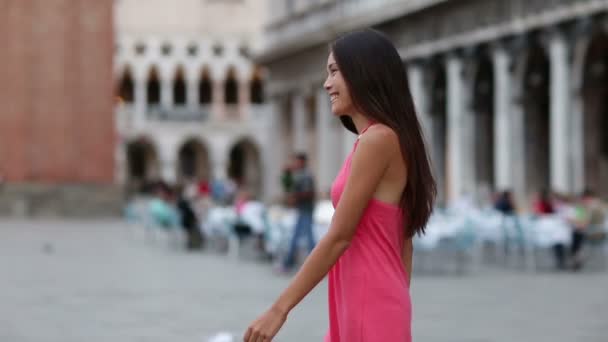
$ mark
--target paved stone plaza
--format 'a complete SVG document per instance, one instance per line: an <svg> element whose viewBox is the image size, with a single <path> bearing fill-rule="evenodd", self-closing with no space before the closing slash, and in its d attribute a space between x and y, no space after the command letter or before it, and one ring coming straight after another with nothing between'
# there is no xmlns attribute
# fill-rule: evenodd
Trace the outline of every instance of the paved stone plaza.
<svg viewBox="0 0 608 342"><path fill-rule="evenodd" d="M247 323L265 308L288 282L288 278L276 277L268 265L244 261L238 262L210 253L186 254L170 247L167 241L146 242L143 237L131 235L125 225L116 221L39 221L29 222L0 220L0 342L60 342L205 341L210 336L222 330L241 334ZM414 277L412 292L414 307L414 340L421 342L583 341L598 342L608 340L608 274L587 272L580 274L525 274L512 271L483 270L479 274L461 277L433 276ZM326 327L325 283L312 293L293 313L276 341L298 342L322 340Z"/></svg>

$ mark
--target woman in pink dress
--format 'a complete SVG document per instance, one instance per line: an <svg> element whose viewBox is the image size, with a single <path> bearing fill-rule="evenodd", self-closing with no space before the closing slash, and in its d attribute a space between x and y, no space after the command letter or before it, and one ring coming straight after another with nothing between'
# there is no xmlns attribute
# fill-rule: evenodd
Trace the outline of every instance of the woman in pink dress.
<svg viewBox="0 0 608 342"><path fill-rule="evenodd" d="M384 35L374 30L367 29L346 34L332 43L327 63L328 75L324 85L330 97L332 113L339 117L346 128L359 136L332 186L331 194L335 212L328 232L309 256L286 290L281 294L272 306L248 327L244 337L245 342L271 341L285 322L290 311L329 273L329 329L324 342L411 342L411 322L412 314L409 290L412 260L412 237L423 232L433 208L436 187L422 133L411 96L403 63L394 46Z"/></svg>

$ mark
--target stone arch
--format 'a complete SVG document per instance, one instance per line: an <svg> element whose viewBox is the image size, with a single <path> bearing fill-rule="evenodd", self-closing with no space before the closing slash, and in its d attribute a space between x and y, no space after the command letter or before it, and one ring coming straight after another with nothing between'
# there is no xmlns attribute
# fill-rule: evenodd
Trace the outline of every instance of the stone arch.
<svg viewBox="0 0 608 342"><path fill-rule="evenodd" d="M129 142L126 149L127 171L127 182L129 189L137 191L145 191L145 185L158 179L160 175L159 152L157 146L150 138L142 136L135 139Z"/></svg>
<svg viewBox="0 0 608 342"><path fill-rule="evenodd" d="M523 70L521 99L524 116L524 164L525 170L524 174L526 195L529 199L531 194L550 187L550 62L546 53L540 43L533 41L528 48Z"/></svg>
<svg viewBox="0 0 608 342"><path fill-rule="evenodd" d="M185 140L179 147L177 154L177 177L179 182L190 181L199 181L204 180L208 181L211 177L211 168L209 151L206 144L199 139L194 137L192 137Z"/></svg>
<svg viewBox="0 0 608 342"><path fill-rule="evenodd" d="M494 124L495 117L494 108L494 74L492 61L489 55L485 53L480 56L476 66L473 82L473 93L472 104L473 110L471 113L474 117L472 121L473 125L473 154L475 181L478 189L483 188L490 190L494 190L495 185L494 176Z"/></svg>
<svg viewBox="0 0 608 342"><path fill-rule="evenodd" d="M584 178L584 187L595 191L603 196L608 197L608 151L608 104L608 34L604 32L594 32L589 43L585 55L582 77L582 86L583 124Z"/></svg>
<svg viewBox="0 0 608 342"><path fill-rule="evenodd" d="M257 197L261 196L263 171L262 168L262 157L259 145L256 141L248 137L241 137L235 141L229 151L229 157L227 173L228 177L233 180L240 187L248 190Z"/></svg>

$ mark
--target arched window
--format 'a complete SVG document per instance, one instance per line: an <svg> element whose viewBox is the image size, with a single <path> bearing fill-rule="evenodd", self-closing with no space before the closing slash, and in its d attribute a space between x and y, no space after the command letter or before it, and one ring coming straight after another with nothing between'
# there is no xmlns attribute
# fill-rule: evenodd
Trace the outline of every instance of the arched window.
<svg viewBox="0 0 608 342"><path fill-rule="evenodd" d="M204 69L201 74L201 77L199 83L199 90L198 88L199 96L199 105L207 105L211 103L212 97L212 86L211 81L208 70Z"/></svg>
<svg viewBox="0 0 608 342"><path fill-rule="evenodd" d="M251 102L255 104L262 104L264 101L264 93L262 80L259 69L256 69L256 70L252 78L251 85L250 83Z"/></svg>
<svg viewBox="0 0 608 342"><path fill-rule="evenodd" d="M186 89L186 85L183 68L179 67L176 72L173 85L173 93L174 103L177 105L185 105L187 101Z"/></svg>
<svg viewBox="0 0 608 342"><path fill-rule="evenodd" d="M188 56L193 57L197 56L198 54L198 46L194 43L190 43L187 48L187 52Z"/></svg>
<svg viewBox="0 0 608 342"><path fill-rule="evenodd" d="M121 78L118 89L118 97L126 103L133 103L134 99L134 83L129 68L127 68Z"/></svg>
<svg viewBox="0 0 608 342"><path fill-rule="evenodd" d="M228 72L227 77L225 83L225 104L238 104L238 84L236 78L235 72L232 67Z"/></svg>
<svg viewBox="0 0 608 342"><path fill-rule="evenodd" d="M161 87L157 71L154 66L150 71L148 78L147 85L147 103L150 105L156 105L160 104L160 97Z"/></svg>
<svg viewBox="0 0 608 342"><path fill-rule="evenodd" d="M161 47L161 52L163 56L170 56L172 52L172 46L168 43L164 43Z"/></svg>
<svg viewBox="0 0 608 342"><path fill-rule="evenodd" d="M139 56L144 55L146 51L146 46L144 43L140 42L135 45L135 54Z"/></svg>
<svg viewBox="0 0 608 342"><path fill-rule="evenodd" d="M219 57L220 57L223 55L224 49L222 45L218 43L217 43L213 45L212 49L214 56Z"/></svg>

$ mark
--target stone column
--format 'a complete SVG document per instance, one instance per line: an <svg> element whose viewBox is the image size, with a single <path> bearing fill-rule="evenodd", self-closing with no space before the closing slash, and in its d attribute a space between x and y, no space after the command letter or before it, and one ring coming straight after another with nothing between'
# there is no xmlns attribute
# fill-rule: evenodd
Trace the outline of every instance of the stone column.
<svg viewBox="0 0 608 342"><path fill-rule="evenodd" d="M569 158L569 162L571 166L571 189L570 187L571 193L578 194L582 192L585 186L585 141L584 118L584 113L582 93L582 85L578 85L571 90L572 98L572 113L570 121L571 135L571 141Z"/></svg>
<svg viewBox="0 0 608 342"><path fill-rule="evenodd" d="M225 140L216 136L211 145L210 158L212 162L212 173L213 179L218 180L226 180L228 176L227 172L229 160L229 148Z"/></svg>
<svg viewBox="0 0 608 342"><path fill-rule="evenodd" d="M199 100L198 83L196 79L192 80L193 79L188 79L187 82L187 106L191 109L197 109L199 106Z"/></svg>
<svg viewBox="0 0 608 342"><path fill-rule="evenodd" d="M171 151L164 147L160 145L159 152L159 169L160 175L163 181L170 183L175 183L177 179L177 157L174 151Z"/></svg>
<svg viewBox="0 0 608 342"><path fill-rule="evenodd" d="M567 193L571 190L570 184L569 151L569 144L571 140L570 133L569 114L571 109L570 86L570 64L568 56L569 52L569 48L564 36L558 32L550 36L549 45L550 71L550 166L550 180L551 188L555 191Z"/></svg>
<svg viewBox="0 0 608 342"><path fill-rule="evenodd" d="M495 115L494 126L494 171L495 185L498 190L512 189L514 186L512 168L514 161L512 144L514 143L512 135L511 90L512 84L509 69L511 61L511 57L507 51L502 47L496 47L493 52L494 86L494 111Z"/></svg>
<svg viewBox="0 0 608 342"><path fill-rule="evenodd" d="M332 183L343 161L342 156L341 132L336 128L336 124L331 121L336 120L331 111L331 106L330 99L326 91L323 87L319 87L316 92L316 109L318 133L317 149L318 163L318 169L317 190L323 194L328 193Z"/></svg>
<svg viewBox="0 0 608 342"><path fill-rule="evenodd" d="M580 193L584 190L585 184L585 139L584 116L584 106L583 89L585 62L586 56L579 56L573 61L572 72L572 83L571 94L572 100L571 109L571 118L570 122L571 128L571 145L570 153L571 175L572 184L571 185L571 191L576 194Z"/></svg>
<svg viewBox="0 0 608 342"><path fill-rule="evenodd" d="M128 178L128 171L127 148L127 142L122 135L119 135L119 141L115 144L114 153L115 166L114 171L114 179L117 184L123 186L127 184Z"/></svg>
<svg viewBox="0 0 608 342"><path fill-rule="evenodd" d="M134 124L133 126L137 129L141 128L146 120L147 102L146 94L147 86L145 79L136 79L134 83L135 88L134 101Z"/></svg>
<svg viewBox="0 0 608 342"><path fill-rule="evenodd" d="M308 136L306 118L306 111L305 96L301 91L297 91L293 96L292 102L293 124L292 128L294 136L294 152L304 152L308 151Z"/></svg>
<svg viewBox="0 0 608 342"><path fill-rule="evenodd" d="M427 148L430 148L430 143L432 140L432 136L431 121L429 115L429 100L427 92L425 91L424 78L424 72L422 67L417 63L412 63L407 66L408 78L410 90L419 120L422 127L424 136L427 143Z"/></svg>
<svg viewBox="0 0 608 342"><path fill-rule="evenodd" d="M238 95L239 117L242 119L248 118L249 111L251 104L250 84L249 80L245 80L238 83Z"/></svg>
<svg viewBox="0 0 608 342"><path fill-rule="evenodd" d="M212 96L211 103L212 117L217 120L221 120L224 116L225 100L225 95L224 82L222 81L212 80Z"/></svg>
<svg viewBox="0 0 608 342"><path fill-rule="evenodd" d="M163 109L167 110L173 108L174 104L173 97L173 80L169 77L161 77L161 105Z"/></svg>
<svg viewBox="0 0 608 342"><path fill-rule="evenodd" d="M510 155L512 163L509 166L512 176L512 180L515 202L522 206L528 203L528 192L526 188L526 167L525 158L526 154L525 145L525 120L523 100L525 96L524 92L524 83L525 75L522 71L511 75L511 83L512 95L510 101L510 114L511 140L509 141L510 147Z"/></svg>
<svg viewBox="0 0 608 342"><path fill-rule="evenodd" d="M466 86L463 77L463 64L461 58L457 56L450 56L447 61L447 150L447 173L446 177L447 189L447 196L448 200L452 200L457 199L461 196L466 194L469 174L467 174L468 168L467 163L471 164L467 157L471 154L467 150L466 102L465 97Z"/></svg>
<svg viewBox="0 0 608 342"><path fill-rule="evenodd" d="M279 199L282 194L282 190L280 182L282 169L285 162L284 158L286 146L284 141L281 141L281 121L280 117L282 114L284 97L279 95L269 96L266 116L268 116L267 125L262 129L265 133L262 139L264 146L262 160L264 168L263 174L264 182L263 196L266 202L273 202Z"/></svg>

